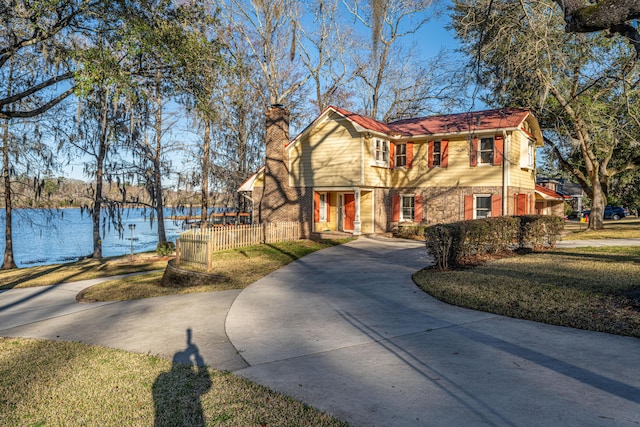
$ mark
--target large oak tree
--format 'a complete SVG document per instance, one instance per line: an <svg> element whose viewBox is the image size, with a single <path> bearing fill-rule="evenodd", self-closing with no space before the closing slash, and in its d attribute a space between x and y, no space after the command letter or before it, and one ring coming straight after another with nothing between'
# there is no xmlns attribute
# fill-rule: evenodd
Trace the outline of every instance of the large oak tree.
<svg viewBox="0 0 640 427"><path fill-rule="evenodd" d="M551 1L477 1L459 0L455 2L453 26L464 50L471 57L470 64L478 84L490 90L483 100L489 105L526 107L531 109L539 119L547 140L564 169L572 173L592 201L592 207L589 228L596 229L603 228L603 214L608 186L612 176L633 165L634 159L626 147L637 144L637 135L629 131L637 122L638 113L636 105L640 75L634 48L620 37L608 37L604 32L582 33L566 32L563 12Z"/></svg>

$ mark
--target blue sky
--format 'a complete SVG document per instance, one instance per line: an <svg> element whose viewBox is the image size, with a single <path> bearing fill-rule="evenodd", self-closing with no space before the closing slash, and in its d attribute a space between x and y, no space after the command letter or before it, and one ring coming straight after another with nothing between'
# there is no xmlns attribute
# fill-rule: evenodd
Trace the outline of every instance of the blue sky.
<svg viewBox="0 0 640 427"><path fill-rule="evenodd" d="M454 36L454 31L445 29L450 23L450 18L446 10L439 17L426 23L417 33L407 38L408 43L414 42L418 45L418 49L411 52L422 57L427 61L434 57L444 48L453 56L458 43ZM71 178L86 180L82 171L82 161L76 161L74 165L65 168L64 175ZM468 105L465 105L465 109L472 109L476 110L486 108L478 99L472 103L470 96ZM176 129L173 137L179 137L180 129ZM177 158L173 166L178 166L178 162ZM187 139L192 139L194 135L190 134ZM448 1L444 4L450 3ZM181 127L179 123L177 126Z"/></svg>

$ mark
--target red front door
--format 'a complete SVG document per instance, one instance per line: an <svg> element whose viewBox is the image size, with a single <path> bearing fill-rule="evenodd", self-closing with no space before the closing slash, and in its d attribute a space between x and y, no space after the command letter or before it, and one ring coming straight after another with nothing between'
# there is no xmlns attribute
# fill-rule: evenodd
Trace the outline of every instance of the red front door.
<svg viewBox="0 0 640 427"><path fill-rule="evenodd" d="M354 231L355 209L355 198L354 194L344 194L344 230Z"/></svg>

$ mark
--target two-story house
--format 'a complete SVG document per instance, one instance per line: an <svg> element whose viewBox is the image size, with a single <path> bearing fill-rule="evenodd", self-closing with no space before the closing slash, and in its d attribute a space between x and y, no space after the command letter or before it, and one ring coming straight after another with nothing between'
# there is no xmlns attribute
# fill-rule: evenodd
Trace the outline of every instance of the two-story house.
<svg viewBox="0 0 640 427"><path fill-rule="evenodd" d="M388 232L403 223L439 223L501 215L534 214L536 198L535 172L536 148L544 144L538 121L528 110L511 108L411 119L384 123L335 107L329 107L291 141L288 134L288 111L281 106L272 106L267 113L266 164L238 190L250 192L254 205L254 220L261 222L292 220L302 222L304 234L327 231L346 231L355 234Z"/></svg>

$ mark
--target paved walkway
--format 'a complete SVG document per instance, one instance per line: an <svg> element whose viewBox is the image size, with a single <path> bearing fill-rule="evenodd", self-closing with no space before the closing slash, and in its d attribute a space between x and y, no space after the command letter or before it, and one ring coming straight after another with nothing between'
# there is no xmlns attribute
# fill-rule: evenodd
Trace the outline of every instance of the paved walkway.
<svg viewBox="0 0 640 427"><path fill-rule="evenodd" d="M222 370L236 370L247 366L227 338L224 327L227 312L240 290L169 296L130 301L80 304L76 303L75 297L83 289L113 278L81 281L53 286L15 289L0 294L0 336L14 336L60 340L77 341L127 350L141 353L159 355L171 359L175 354L184 350L187 338L187 328L193 331L193 342L196 343L205 362Z"/></svg>
<svg viewBox="0 0 640 427"><path fill-rule="evenodd" d="M639 425L640 417L640 343L638 339L557 327L458 308L440 302L417 290L409 276L428 262L420 243L383 239L363 239L312 254L263 278L245 290L173 296L134 301L88 304L76 304L75 295L98 280L40 288L16 289L0 294L0 336L18 336L73 340L170 357L185 348L187 328L193 330L193 340L208 365L229 370L325 410L357 426L490 425Z"/></svg>
<svg viewBox="0 0 640 427"><path fill-rule="evenodd" d="M421 244L360 239L348 244L312 254L260 280L243 291L231 307L226 324L228 336L250 366L236 373L329 412L357 426L441 426L466 425L535 426L636 425L640 423L640 340L525 321L459 308L442 303L416 289L410 278L412 273L426 264Z"/></svg>

